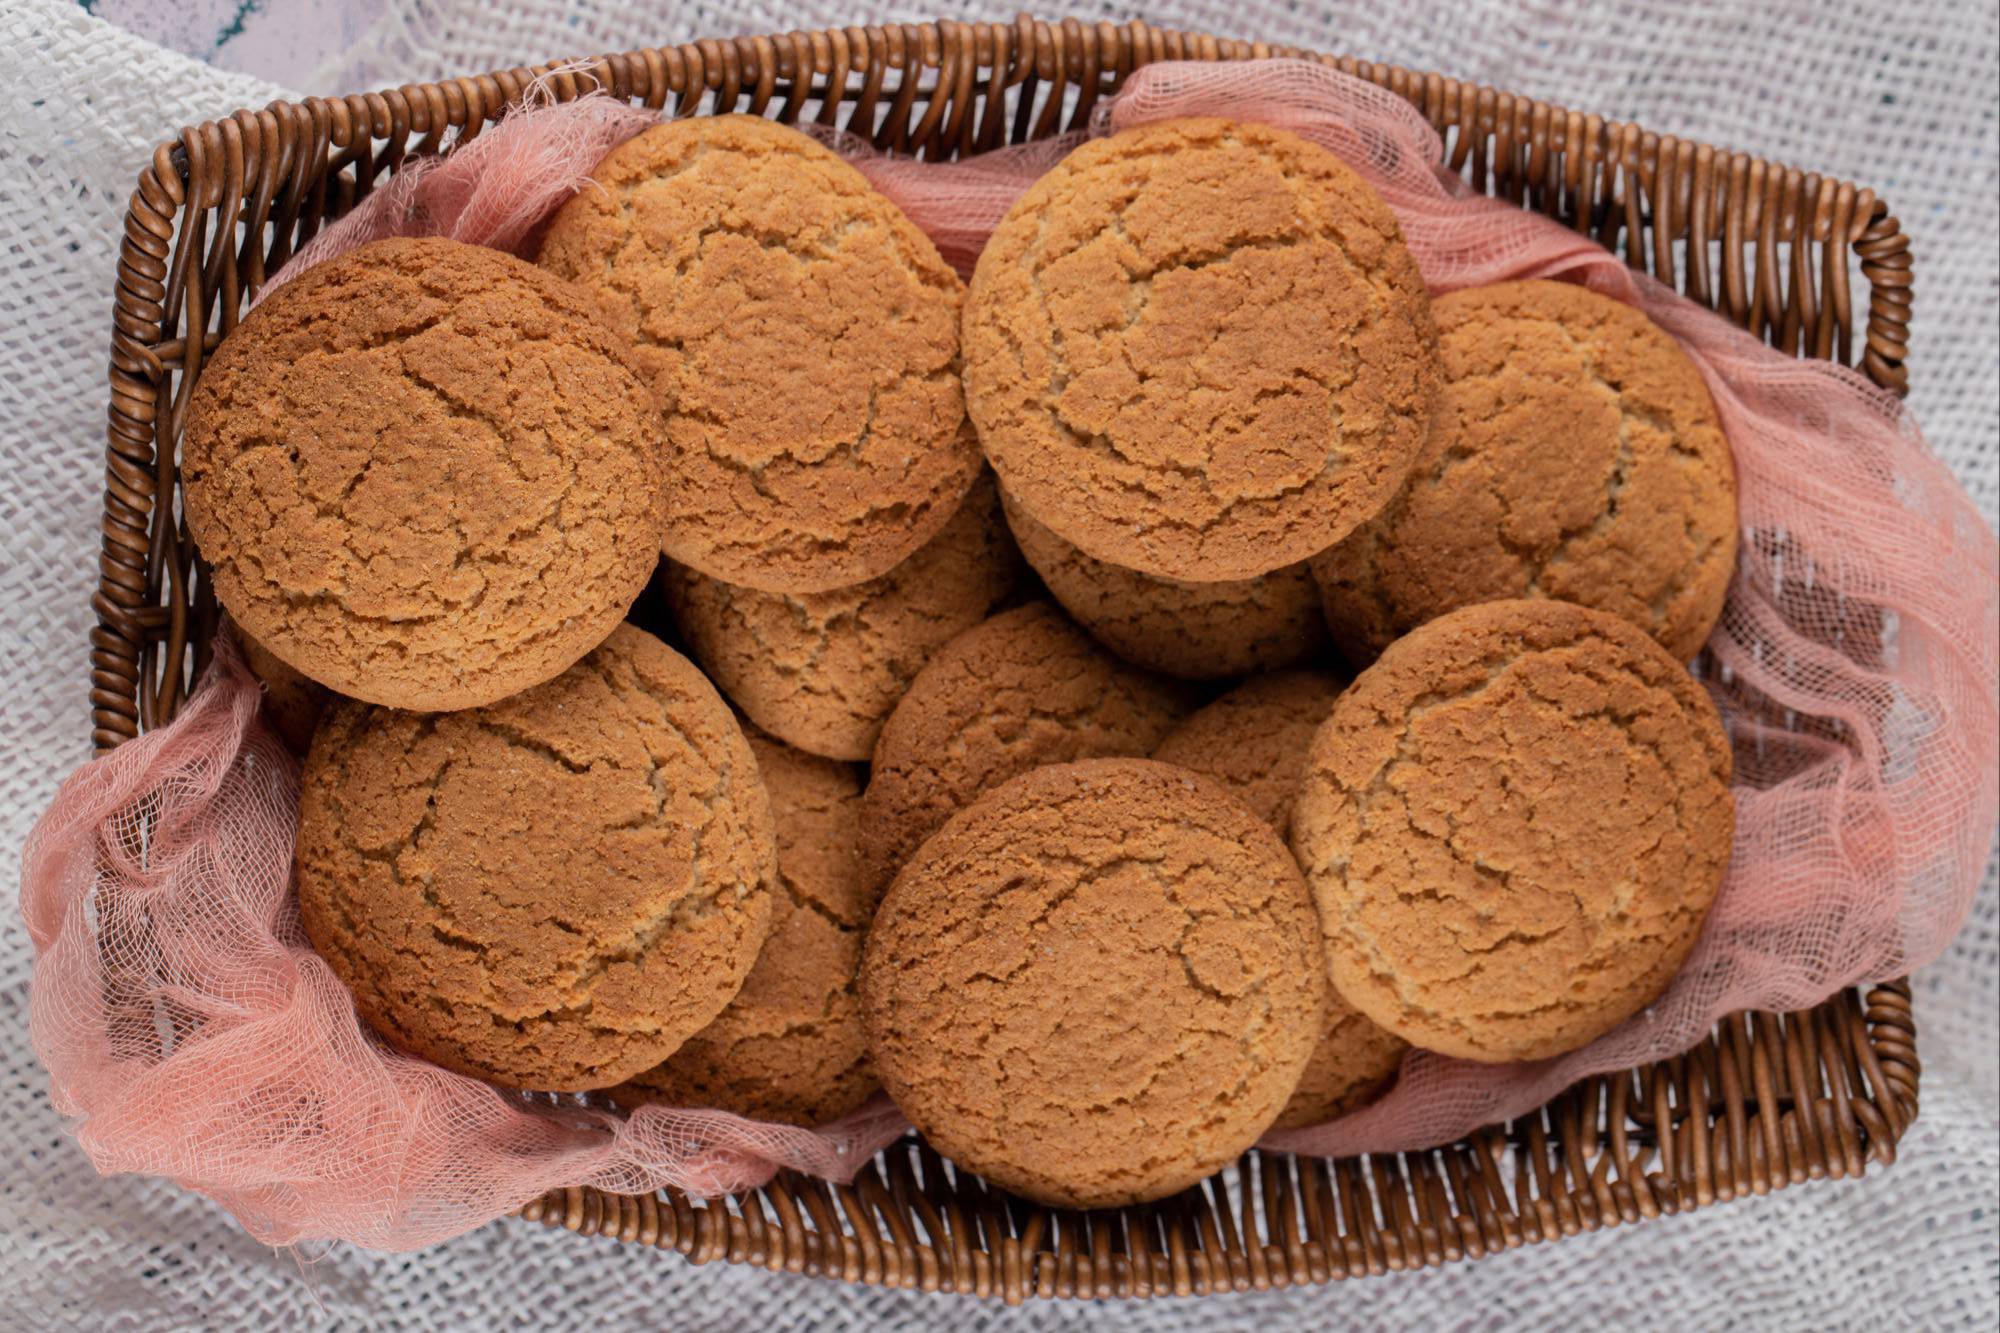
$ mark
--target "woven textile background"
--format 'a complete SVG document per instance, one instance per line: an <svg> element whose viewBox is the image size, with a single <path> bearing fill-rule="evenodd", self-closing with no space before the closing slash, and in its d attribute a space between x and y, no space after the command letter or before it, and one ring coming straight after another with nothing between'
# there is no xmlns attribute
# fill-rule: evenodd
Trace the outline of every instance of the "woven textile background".
<svg viewBox="0 0 2000 1333"><path fill-rule="evenodd" d="M12 907L0 921L0 1328L479 1327L574 1321L697 1329L938 1327L969 1328L1505 1327L1626 1318L1676 1326L1993 1328L2000 1319L2000 982L2000 895L1991 869L1972 922L1946 959L1916 979L1924 1074L1922 1113L1895 1166L1858 1184L1820 1185L1434 1271L1293 1292L1114 1307L1064 1305L1012 1312L966 1300L854 1288L721 1265L696 1270L677 1257L505 1222L418 1256L275 1253L252 1243L216 1208L158 1181L98 1178L62 1131L25 1035L29 943ZM0 857L12 878L23 836L62 775L88 756L86 656L102 476L106 336L118 221L140 164L176 127L299 91L334 92L700 36L940 16L1009 18L1012 8L971 6L625 0L0 0L0 546ZM1916 243L1917 312L1912 406L1991 523L2000 505L2000 29L1991 6L1935 0L1557 4L1507 0L1162 0L1142 13L1151 23L1270 39L1442 71L1851 178L1885 194ZM1070 13L1123 20L1136 10L1077 0Z"/></svg>

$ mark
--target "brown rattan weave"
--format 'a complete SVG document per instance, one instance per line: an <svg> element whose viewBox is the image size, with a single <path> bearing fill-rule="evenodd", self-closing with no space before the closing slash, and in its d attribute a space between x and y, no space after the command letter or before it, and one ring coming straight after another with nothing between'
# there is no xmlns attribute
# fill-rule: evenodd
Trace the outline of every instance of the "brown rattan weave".
<svg viewBox="0 0 2000 1333"><path fill-rule="evenodd" d="M1135 1296L1273 1287L1423 1266L1659 1215L1889 1162L1916 1111L1919 1070L1907 984L1842 994L1807 1013L1733 1016L1689 1055L1579 1084L1532 1116L1434 1151L1334 1162L1255 1153L1196 1189L1154 1205L1088 1215L1049 1210L1003 1195L911 1140L887 1150L846 1188L788 1175L754 1194L702 1204L673 1193L633 1198L574 1188L529 1203L524 1217L688 1254L865 1282L1002 1296ZM1139 64L1302 54L1372 81L1411 101L1445 135L1450 164L1478 189L1560 219L1789 353L1857 364L1875 383L1903 392L1910 303L1909 244L1882 200L1850 183L1428 73L1130 24L1041 23L1025 17L1011 24L940 23L715 40L604 57L553 76L563 100L594 87L679 115L737 111L844 126L886 149L945 159L1080 126ZM101 575L91 642L93 739L104 750L171 718L197 672L215 620L214 602L178 515L176 454L188 388L269 272L404 162L478 133L549 65L346 97L274 104L185 130L156 150L129 203L114 297L109 434Z"/></svg>

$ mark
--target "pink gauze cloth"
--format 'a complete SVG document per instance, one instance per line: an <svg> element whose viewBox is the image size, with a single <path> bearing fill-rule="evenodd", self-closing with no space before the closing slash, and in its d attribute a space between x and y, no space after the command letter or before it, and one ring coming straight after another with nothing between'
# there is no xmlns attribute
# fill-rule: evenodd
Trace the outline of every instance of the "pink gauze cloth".
<svg viewBox="0 0 2000 1333"><path fill-rule="evenodd" d="M1736 456L1743 544L1726 610L1699 664L1736 748L1737 835L1731 869L1693 955L1661 999L1613 1032L1567 1057L1491 1067L1413 1052L1388 1096L1338 1122L1270 1135L1266 1146L1327 1156L1423 1148L1532 1110L1578 1078L1679 1054L1732 1011L1802 1009L1854 985L1897 977L1936 958L1968 915L1994 829L2000 736L1995 539L1894 398L1842 367L1783 356L1551 221L1475 194L1441 167L1441 142L1411 106L1374 86L1304 62L1150 65L1096 115L1091 135L1173 116L1208 114L1274 123L1322 144L1365 175L1390 203L1434 293L1524 276L1573 280L1637 306L1678 339L1702 369ZM504 1092L390 1050L366 1033L343 989L305 943L289 886L297 765L258 720L258 690L224 637L208 675L178 719L79 769L36 829L25 857L22 906L38 950L30 1022L57 1101L100 1170L164 1175L216 1198L266 1242L337 1238L384 1249L411 1249L470 1229L553 1187L582 1184L631 1193L671 1185L701 1196L748 1188L785 1166L841 1181L907 1126L883 1099L816 1133L704 1110L609 1112L581 1101ZM306 248L288 270L376 236L437 231L526 253L547 213L580 187L602 153L652 122L652 114L592 98L525 111L379 192ZM911 215L962 273L1021 190L1085 135L940 165L883 157L845 134L817 131Z"/></svg>
<svg viewBox="0 0 2000 1333"><path fill-rule="evenodd" d="M659 120L656 112L596 93L554 104L546 76L529 84L518 107L489 128L442 155L406 163L386 184L305 244L252 299L252 308L286 281L335 256L369 242L396 237L440 237L489 247L533 260L542 230L560 205L589 184L589 171L611 151ZM564 67L578 73L585 65Z"/></svg>

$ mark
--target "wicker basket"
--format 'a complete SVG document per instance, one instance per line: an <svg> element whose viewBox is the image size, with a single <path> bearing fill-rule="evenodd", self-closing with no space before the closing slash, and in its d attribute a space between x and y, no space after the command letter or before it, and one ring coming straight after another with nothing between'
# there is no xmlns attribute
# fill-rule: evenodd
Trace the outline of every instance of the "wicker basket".
<svg viewBox="0 0 2000 1333"><path fill-rule="evenodd" d="M892 1146L845 1188L789 1175L750 1195L702 1203L674 1193L628 1198L577 1188L530 1202L521 1214L548 1224L714 1259L870 1283L1004 1297L1128 1297L1276 1287L1432 1265L1828 1177L1860 1176L1870 1159L1887 1164L1916 1112L1919 1070L1907 984L1844 994L1806 1013L1731 1016L1699 1048L1677 1059L1584 1081L1530 1117L1430 1151L1334 1162L1254 1152L1197 1188L1153 1205L1080 1215L1012 1198L944 1162L916 1138ZM1135 67L1152 61L1306 55L1383 86L1414 103L1446 139L1450 165L1479 189L1562 220L1791 354L1857 362L1874 382L1903 392L1910 298L1909 245L1883 201L1851 184L1426 73L1146 27L1021 20L1011 25L942 23L734 39L622 53L553 80L561 99L593 87L680 115L738 111L845 126L884 148L943 159L1079 127ZM93 739L102 750L172 718L198 670L217 617L211 591L175 510L176 452L189 388L269 272L405 161L479 132L547 66L248 111L187 130L157 149L129 202L114 298L109 435L98 624L91 637ZM1849 285L1855 262L1867 287L1865 327L1858 323Z"/></svg>

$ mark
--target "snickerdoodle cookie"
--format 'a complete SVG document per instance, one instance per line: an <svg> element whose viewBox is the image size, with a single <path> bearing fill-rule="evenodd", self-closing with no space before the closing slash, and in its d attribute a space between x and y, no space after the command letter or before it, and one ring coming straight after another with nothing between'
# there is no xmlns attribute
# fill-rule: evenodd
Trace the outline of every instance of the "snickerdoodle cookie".
<svg viewBox="0 0 2000 1333"><path fill-rule="evenodd" d="M1694 363L1665 332L1632 307L1569 283L1527 281L1459 291L1434 303L1446 376L1433 429L1406 484L1381 514L1313 562L1336 638L1346 653L1363 663L1408 629L1457 607L1506 597L1550 597L1611 611L1647 631L1683 662L1696 654L1719 616L1734 568L1738 537L1734 466L1714 405Z"/></svg>
<svg viewBox="0 0 2000 1333"><path fill-rule="evenodd" d="M731 584L777 592L813 592L849 586L888 572L944 526L980 468L977 443L965 418L959 356L960 281L926 237L855 169L805 134L754 116L678 119L652 128L613 152L591 172L594 183L559 210L544 239L539 262L591 291L609 324L628 339L665 412L668 443L666 555Z"/></svg>
<svg viewBox="0 0 2000 1333"><path fill-rule="evenodd" d="M661 421L647 390L629 367L624 341L603 327L580 291L502 252L438 239L394 239L359 247L280 286L230 333L204 368L190 398L181 469L189 527L212 570L218 597L244 631L289 665L347 696L409 709L451 709L486 704L555 676L604 639L644 586L656 561L661 521Z"/></svg>
<svg viewBox="0 0 2000 1333"><path fill-rule="evenodd" d="M879 893L909 856L953 814L1004 781L1035 767L1085 758L1147 755L1196 700L1185 687L1132 668L1109 656L1048 603L1036 602L1001 613L954 638L921 670L880 731L861 815L863 883Z"/></svg>
<svg viewBox="0 0 2000 1333"><path fill-rule="evenodd" d="M1163 1197L1197 1182L1239 1155L1273 1122L1298 1082L1320 1025L1324 985L1312 908L1297 869L1275 832L1205 779L1168 765L1126 758L1045 766L999 787L951 820L900 873L881 906L865 948L860 986L875 1065L886 1089L941 1153L990 1180L1042 1202L1073 1207L1113 1206Z"/></svg>
<svg viewBox="0 0 2000 1333"><path fill-rule="evenodd" d="M1483 1062L1537 1059L1575 1048L1611 1029L1657 996L1690 951L1727 866L1734 824L1730 746L1714 707L1688 672L1644 632L1608 613L1551 600L1509 600L1468 607L1433 620L1395 643L1343 693L1314 743L1293 815L1292 845L1316 894L1335 988L1364 1015L1422 1048Z"/></svg>
<svg viewBox="0 0 2000 1333"><path fill-rule="evenodd" d="M1313 738L1332 709L1344 682L1330 673L1301 670L1254 678L1187 717L1156 747L1153 758L1207 775L1273 827L1281 838L1289 836L1293 801ZM1325 1122L1368 1101L1394 1077L1408 1044L1366 1019L1336 995L1330 993L1319 1037L1300 1083L1274 1126L1283 1129Z"/></svg>
<svg viewBox="0 0 2000 1333"><path fill-rule="evenodd" d="M579 1090L610 1086L652 1067L719 1014L748 974L767 933L776 860L770 813L754 756L729 709L689 661L641 631L621 624L599 647L554 680L484 708L428 716L345 702L330 712L315 739L303 779L296 875L304 924L316 950L351 991L362 1017L392 1043L451 1069L524 1089Z"/></svg>
<svg viewBox="0 0 2000 1333"><path fill-rule="evenodd" d="M302 756L309 750L312 738L333 697L327 689L286 664L239 627L235 631L245 664L263 687L262 710L265 718L290 750Z"/></svg>
<svg viewBox="0 0 2000 1333"><path fill-rule="evenodd" d="M719 1108L755 1118L812 1126L833 1120L867 1099L877 1086L869 1066L856 986L862 937L875 903L860 890L857 857L857 818L862 782L858 768L801 752L754 731L746 732L767 792L776 829L779 892L773 895L770 935L738 994L716 1018L660 1065L610 1092L620 1103Z"/></svg>
<svg viewBox="0 0 2000 1333"><path fill-rule="evenodd" d="M676 624L705 671L754 722L781 739L811 753L846 760L868 760L884 720L930 655L959 633L982 621L1012 591L1021 567L989 476L981 478L940 533L889 572L855 586L821 593L781 594L736 587L669 562L661 581Z"/></svg>
<svg viewBox="0 0 2000 1333"><path fill-rule="evenodd" d="M1022 553L1055 598L1095 638L1127 661L1186 679L1213 679L1288 667L1316 655L1328 640L1319 594L1307 564L1299 563L1246 579L1212 583L1190 583L1156 577L1097 560L1055 534L1011 500L1005 500L1006 517Z"/></svg>
<svg viewBox="0 0 2000 1333"><path fill-rule="evenodd" d="M1197 582L1243 579L1295 564L1333 544L1381 508L1405 478L1429 420L1437 377L1435 338L1424 284L1389 208L1361 178L1325 150L1272 126L1199 118L1153 123L1082 145L1035 182L1009 212L980 257L966 305L965 352L968 405L986 453L1010 496L1050 530L1097 559L1155 576Z"/></svg>

